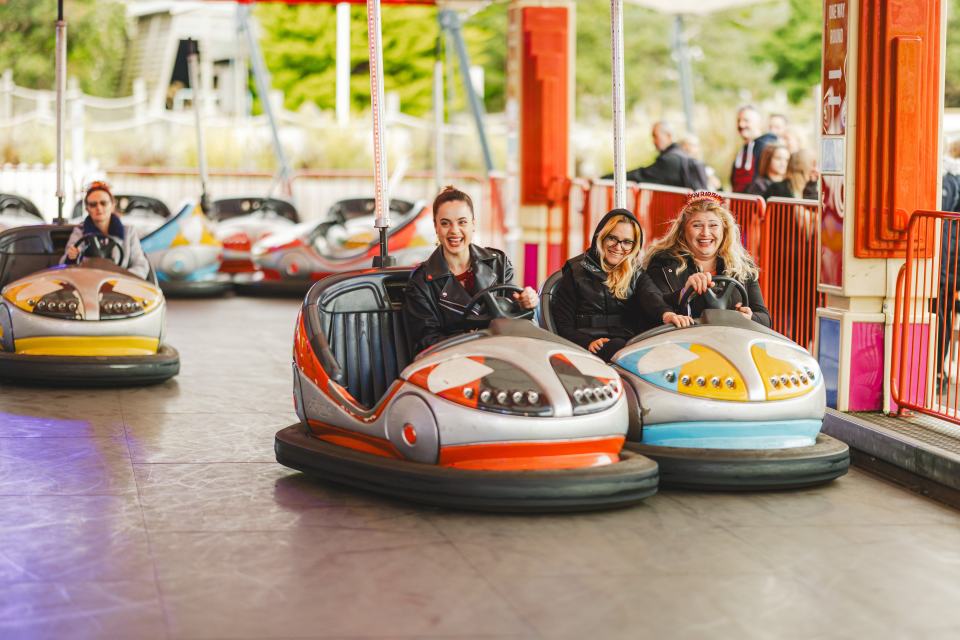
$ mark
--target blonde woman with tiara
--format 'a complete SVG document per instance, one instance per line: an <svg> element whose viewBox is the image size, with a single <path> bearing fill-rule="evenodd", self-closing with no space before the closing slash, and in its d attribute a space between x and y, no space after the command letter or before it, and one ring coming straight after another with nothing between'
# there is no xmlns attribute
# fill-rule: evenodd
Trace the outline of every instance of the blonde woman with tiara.
<svg viewBox="0 0 960 640"><path fill-rule="evenodd" d="M662 293L665 301L675 312L686 313L697 319L706 307L702 295L713 286L713 276L724 276L740 281L750 299L746 302L737 290L731 294L736 309L747 318L769 327L771 323L769 312L765 306L758 282L758 270L753 260L741 244L739 227L720 195L710 192L695 192L689 196L685 205L665 236L651 245L645 265L647 273ZM693 298L682 310L679 303L690 289L702 296Z"/></svg>
<svg viewBox="0 0 960 640"><path fill-rule="evenodd" d="M565 262L562 277L555 290L552 307L558 334L578 344L607 361L634 335L661 323L671 323L679 327L691 325L692 319L674 313L664 302L656 286L639 267L639 255L643 240L641 227L635 217L626 209L614 209L606 214L597 225L589 250Z"/></svg>

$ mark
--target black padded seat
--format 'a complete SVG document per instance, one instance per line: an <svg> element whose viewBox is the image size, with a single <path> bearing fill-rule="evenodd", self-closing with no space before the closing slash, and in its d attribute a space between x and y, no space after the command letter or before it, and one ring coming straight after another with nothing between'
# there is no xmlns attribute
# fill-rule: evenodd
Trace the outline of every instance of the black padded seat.
<svg viewBox="0 0 960 640"><path fill-rule="evenodd" d="M36 272L59 264L65 250L67 240L74 229L74 225L35 225L31 226L12 228L0 233L0 288L16 280Z"/></svg>
<svg viewBox="0 0 960 640"><path fill-rule="evenodd" d="M44 222L44 218L35 204L27 198L16 194L4 193L0 193L0 215L7 211L28 215L38 219Z"/></svg>
<svg viewBox="0 0 960 640"><path fill-rule="evenodd" d="M378 270L349 272L326 278L312 287L306 297L304 305L305 326L314 351L328 375L347 390L354 399L366 408L373 408L412 358L402 315L403 293L412 269L405 267Z"/></svg>
<svg viewBox="0 0 960 640"><path fill-rule="evenodd" d="M551 308L553 301L553 296L562 276L562 269L550 275L543 284L540 291L539 320L539 326L550 332L555 334L557 331Z"/></svg>

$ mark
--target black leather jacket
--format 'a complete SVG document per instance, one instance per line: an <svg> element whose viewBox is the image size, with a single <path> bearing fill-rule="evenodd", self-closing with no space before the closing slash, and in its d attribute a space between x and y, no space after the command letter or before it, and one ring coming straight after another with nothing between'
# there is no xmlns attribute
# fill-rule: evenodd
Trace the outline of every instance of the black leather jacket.
<svg viewBox="0 0 960 640"><path fill-rule="evenodd" d="M700 271L691 255L686 257L687 268L681 273L677 273L678 264L675 258L663 251L653 256L648 264L647 273L662 293L665 301L676 313L687 314L687 308L679 309L679 301L682 290L689 276ZM752 319L768 328L772 325L769 311L765 305L758 281L754 278L743 283L749 298L749 307L753 313ZM695 318L701 315L705 307L702 298L693 298L690 304L690 315ZM724 274L724 264L722 259L717 257L717 274ZM733 303L744 302L738 293L734 293Z"/></svg>
<svg viewBox="0 0 960 640"><path fill-rule="evenodd" d="M468 321L463 315L464 307L472 297L456 279L451 272L443 255L442 248L438 247L429 258L414 270L407 285L403 310L406 330L413 353L417 353L447 337L477 328L477 323ZM512 284L513 270L511 263L502 251L471 244L469 248L476 292L496 284ZM488 312L482 304L474 310L477 315Z"/></svg>

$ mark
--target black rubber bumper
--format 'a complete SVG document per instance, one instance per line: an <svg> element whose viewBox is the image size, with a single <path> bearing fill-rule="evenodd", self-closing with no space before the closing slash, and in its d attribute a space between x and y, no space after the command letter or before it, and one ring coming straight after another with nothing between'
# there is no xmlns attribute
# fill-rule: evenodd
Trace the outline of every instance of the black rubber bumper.
<svg viewBox="0 0 960 640"><path fill-rule="evenodd" d="M303 297L316 281L311 279L289 279L285 280L234 280L234 290L238 295L270 297Z"/></svg>
<svg viewBox="0 0 960 640"><path fill-rule="evenodd" d="M466 470L398 460L364 453L325 442L307 434L298 422L278 432L275 438L275 450L278 463L326 480L410 501L449 508L504 512L555 512L584 511L627 506L643 500L657 492L658 474L656 463L645 457L624 451L620 463L585 469L536 471L488 471Z"/></svg>
<svg viewBox="0 0 960 640"><path fill-rule="evenodd" d="M659 463L661 486L665 488L681 488L707 490L771 490L797 488L825 483L845 474L850 464L849 447L844 443L821 433L813 446L796 448L764 450L691 449L643 445L635 442L628 442L625 448L653 459Z"/></svg>
<svg viewBox="0 0 960 640"><path fill-rule="evenodd" d="M222 277L217 279L200 281L184 281L168 280L160 282L160 287L167 298L205 298L222 296L233 290L233 284L230 279Z"/></svg>
<svg viewBox="0 0 960 640"><path fill-rule="evenodd" d="M44 356L4 353L0 352L0 381L16 384L89 387L106 386L148 385L162 382L178 374L180 367L179 353L173 348L164 344L156 355L138 356Z"/></svg>

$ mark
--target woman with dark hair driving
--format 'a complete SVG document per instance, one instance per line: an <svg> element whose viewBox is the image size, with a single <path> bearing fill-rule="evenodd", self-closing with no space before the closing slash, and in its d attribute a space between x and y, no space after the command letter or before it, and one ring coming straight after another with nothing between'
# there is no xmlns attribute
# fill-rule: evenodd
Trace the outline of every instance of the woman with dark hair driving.
<svg viewBox="0 0 960 640"><path fill-rule="evenodd" d="M412 274L406 288L403 309L406 329L413 351L417 353L447 337L482 327L481 314L488 312L481 303L466 307L478 292L496 285L512 285L513 268L505 254L497 249L481 247L472 243L475 227L475 218L472 200L469 195L451 186L446 186L436 197L433 203L433 218L439 246ZM511 297L522 309L533 310L539 302L537 294L531 287L516 288Z"/></svg>
<svg viewBox="0 0 960 640"><path fill-rule="evenodd" d="M639 267L639 255L642 245L642 230L636 218L627 209L614 209L606 214L597 224L589 250L569 260L564 264L562 277L554 293L551 307L558 335L578 344L607 361L636 334L663 323L671 323L679 327L691 325L692 319L677 314L664 302L657 287Z"/></svg>
<svg viewBox="0 0 960 640"><path fill-rule="evenodd" d="M108 184L101 181L90 183L85 192L84 204L88 214L80 225L75 228L68 239L61 263L75 264L81 256L81 247L77 245L93 242L101 243L105 250L117 265L144 279L149 275L150 266L137 236L130 228L125 227L115 212L115 200Z"/></svg>
<svg viewBox="0 0 960 640"><path fill-rule="evenodd" d="M665 236L651 245L646 263L646 271L662 293L665 301L676 313L687 313L697 319L708 305L705 300L714 284L714 278L723 277L733 290L722 294L724 301L747 318L769 327L771 323L769 312L765 306L758 282L758 270L752 258L742 245L740 229L721 196L711 192L694 192L689 196L685 205Z"/></svg>

